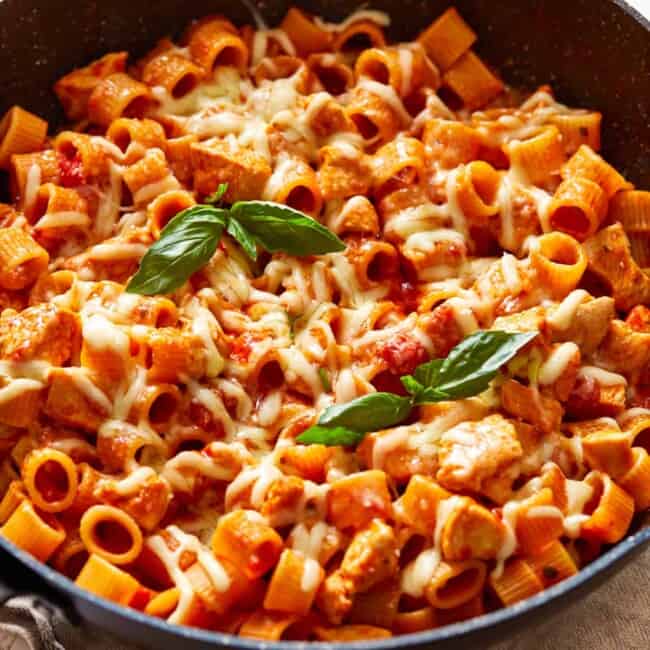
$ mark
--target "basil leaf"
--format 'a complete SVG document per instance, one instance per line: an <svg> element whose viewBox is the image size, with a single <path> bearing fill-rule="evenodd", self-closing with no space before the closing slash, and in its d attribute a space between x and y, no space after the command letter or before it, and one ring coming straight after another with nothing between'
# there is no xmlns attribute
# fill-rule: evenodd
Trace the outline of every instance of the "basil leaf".
<svg viewBox="0 0 650 650"><path fill-rule="evenodd" d="M319 377L324 390L328 392L332 390L331 382L327 370L323 367L319 367L318 370Z"/></svg>
<svg viewBox="0 0 650 650"><path fill-rule="evenodd" d="M199 205L187 209L175 216L163 230L159 240L151 246L141 261L138 272L132 277L126 288L127 292L145 295L163 294L171 292L178 288L196 271L206 264L215 252L226 223L224 215L225 211L209 206Z"/></svg>
<svg viewBox="0 0 650 650"><path fill-rule="evenodd" d="M346 246L334 233L314 219L285 205L263 201L246 201L235 203L231 209L231 215L245 227L268 252L283 252L296 256L316 255L345 250Z"/></svg>
<svg viewBox="0 0 650 650"><path fill-rule="evenodd" d="M421 405L454 399L448 394L431 387L428 387L414 395L413 405Z"/></svg>
<svg viewBox="0 0 650 650"><path fill-rule="evenodd" d="M257 245L254 238L236 219L231 217L228 222L227 231L241 246L246 254L253 260L257 260Z"/></svg>
<svg viewBox="0 0 650 650"><path fill-rule="evenodd" d="M215 192L207 196L204 200L204 204L218 205L220 202L228 187L228 183L220 183Z"/></svg>
<svg viewBox="0 0 650 650"><path fill-rule="evenodd" d="M357 446L365 436L365 434L342 427L334 427L332 428L316 425L311 427L297 437L297 441L304 444L322 444L328 446Z"/></svg>
<svg viewBox="0 0 650 650"><path fill-rule="evenodd" d="M424 390L424 386L411 375L401 376L401 382L404 387L409 394L416 396Z"/></svg>
<svg viewBox="0 0 650 650"><path fill-rule="evenodd" d="M398 396L392 393L378 392L365 395L343 404L339 404L328 407L319 418L318 425L331 427L344 427L359 432L369 432L389 427L400 423L407 418L411 411L412 403L410 398Z"/></svg>
<svg viewBox="0 0 650 650"><path fill-rule="evenodd" d="M414 378L421 384L426 387L432 386L438 383L438 378L440 369L445 359L435 359L417 366L413 374Z"/></svg>
<svg viewBox="0 0 650 650"><path fill-rule="evenodd" d="M454 348L439 367L435 390L447 394L449 399L459 399L476 395L488 388L490 382L496 375L499 369L516 355L518 351L537 336L538 332L512 333L501 331L478 331L466 338Z"/></svg>

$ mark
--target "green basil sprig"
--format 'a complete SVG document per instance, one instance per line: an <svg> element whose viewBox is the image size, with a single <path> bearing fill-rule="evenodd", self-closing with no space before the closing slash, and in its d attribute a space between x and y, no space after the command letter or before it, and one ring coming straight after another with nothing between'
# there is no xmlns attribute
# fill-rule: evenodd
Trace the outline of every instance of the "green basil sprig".
<svg viewBox="0 0 650 650"><path fill-rule="evenodd" d="M160 239L151 246L141 261L139 269L127 286L127 292L149 295L169 293L182 286L192 274L204 266L215 252L224 230L238 242L244 251L253 260L257 260L257 245L272 253L283 252L296 256L306 256L342 251L346 246L334 233L309 216L282 204L265 201L239 201L229 208L221 207L221 200L228 186L221 184L213 194L206 198L206 203L193 206L177 214L162 231Z"/></svg>
<svg viewBox="0 0 650 650"><path fill-rule="evenodd" d="M309 428L296 439L303 444L321 444L329 446L353 446L361 442L366 433L397 425L406 420L416 405L467 398L478 394L487 389L501 367L511 359L526 345L537 336L537 332L516 333L495 330L491 331L477 331L466 338L453 349L445 359L435 359L417 367L412 375L403 376L401 380L410 397L404 397L386 392L370 393L346 403L330 406L321 415L316 425Z"/></svg>

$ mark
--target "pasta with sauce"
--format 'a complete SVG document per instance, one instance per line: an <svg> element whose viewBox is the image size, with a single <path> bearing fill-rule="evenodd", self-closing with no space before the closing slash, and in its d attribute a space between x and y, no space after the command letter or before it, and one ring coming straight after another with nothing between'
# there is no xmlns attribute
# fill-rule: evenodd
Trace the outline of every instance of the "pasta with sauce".
<svg viewBox="0 0 650 650"><path fill-rule="evenodd" d="M410 633L465 619L522 600L572 575L627 533L635 513L650 508L650 199L599 156L601 114L560 104L546 86L522 100L472 50L477 35L452 8L409 43L388 43L386 14L364 9L335 25L292 7L277 28L237 27L223 16L209 16L192 23L178 42L163 38L149 54L127 67L127 52L115 52L66 75L54 86L71 126L49 137L45 121L17 106L0 121L0 166L9 173L13 203L0 206L0 421L2 432L0 535L98 595L168 621L262 639L358 640ZM202 210L215 191L220 206L262 200L285 205L328 227L345 245L337 252L300 256L252 244L255 259L230 227L203 265L166 295L130 292L126 286L187 210ZM395 426L371 429L357 445L301 444L298 439L328 408L381 392L404 396L403 378L433 359L442 359L476 331L529 334L525 344L499 368L486 391L416 405Z"/></svg>

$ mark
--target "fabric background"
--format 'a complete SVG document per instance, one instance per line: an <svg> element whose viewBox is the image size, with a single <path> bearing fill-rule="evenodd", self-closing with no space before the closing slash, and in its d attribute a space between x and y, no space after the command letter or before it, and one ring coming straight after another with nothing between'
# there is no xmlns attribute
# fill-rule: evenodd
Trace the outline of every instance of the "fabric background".
<svg viewBox="0 0 650 650"><path fill-rule="evenodd" d="M650 547L634 561L594 592L543 622L498 643L485 648L491 650L644 650L650 648ZM37 596L3 593L0 587L0 597L5 603L0 609L0 650L140 650L134 646L126 644L85 625L73 625L55 605ZM650 16L650 0L627 0L646 16Z"/></svg>

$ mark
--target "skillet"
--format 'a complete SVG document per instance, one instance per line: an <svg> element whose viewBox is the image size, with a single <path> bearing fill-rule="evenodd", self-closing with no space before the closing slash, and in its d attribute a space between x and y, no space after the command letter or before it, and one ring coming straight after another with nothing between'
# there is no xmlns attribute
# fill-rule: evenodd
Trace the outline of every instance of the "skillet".
<svg viewBox="0 0 650 650"><path fill-rule="evenodd" d="M481 0L376 0L371 7L389 12L394 20L389 33L393 39L408 40L453 3L479 34L478 52L513 86L532 89L544 83L551 84L561 102L600 110L604 116L603 155L639 188L650 189L650 23L621 0L502 0L497 3ZM249 10L243 4L216 0L159 0L155 3L145 0L45 0L3 0L0 7L0 114L15 103L49 119L51 129L62 123L62 114L51 91L52 82L68 71L113 50L128 50L134 57L145 53L162 35L175 34L189 21L208 13L223 13L237 23L252 22ZM291 642L267 643L198 629L178 627L103 600L76 587L70 580L17 549L0 536L0 576L11 588L41 592L67 605L72 614L135 644L150 648L181 647L186 650L233 647L238 650L265 650L269 648L359 649L368 650L480 647L552 613L595 588L626 563L632 561L650 540L650 516L636 522L628 536L576 575L515 606L446 627L402 637L349 644ZM343 18L361 4L356 0L258 0L257 5L269 24L277 23L292 3L331 20Z"/></svg>

